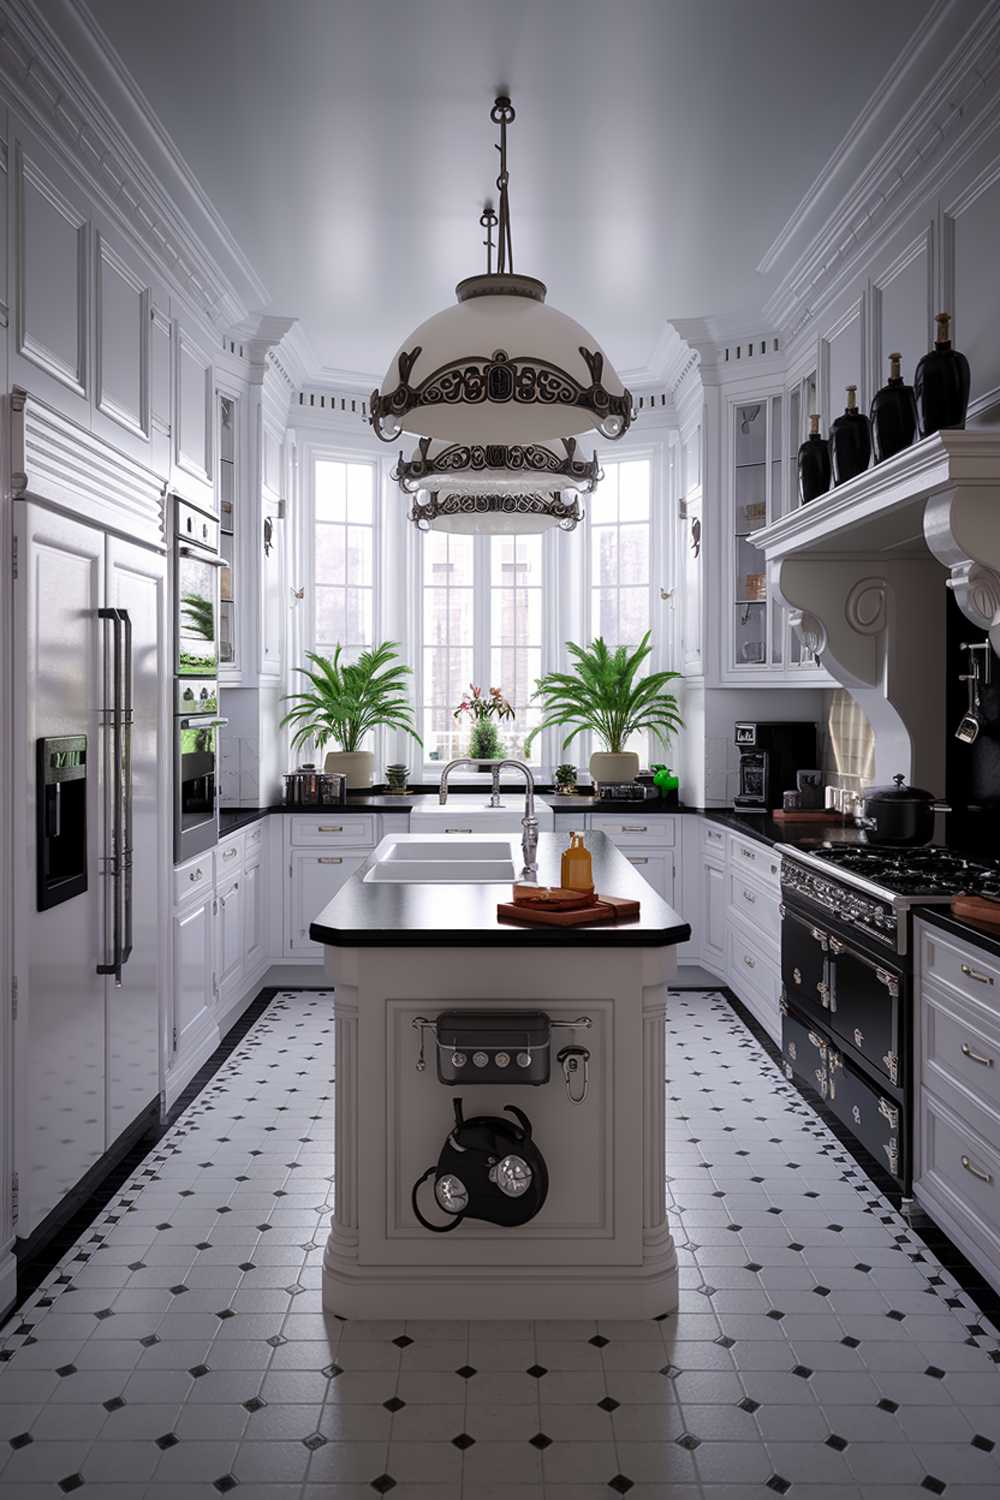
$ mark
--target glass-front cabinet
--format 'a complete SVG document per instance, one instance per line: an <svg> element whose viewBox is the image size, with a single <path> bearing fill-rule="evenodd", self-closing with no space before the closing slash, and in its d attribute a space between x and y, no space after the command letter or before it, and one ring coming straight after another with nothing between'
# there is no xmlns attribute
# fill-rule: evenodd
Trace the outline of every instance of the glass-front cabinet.
<svg viewBox="0 0 1000 1500"><path fill-rule="evenodd" d="M790 624L788 612L777 599L770 597L764 551L753 542L754 533L798 506L797 451L806 429L811 395L815 402L815 377L811 375L788 390L762 392L759 398L730 401L730 497L731 539L728 564L730 600L728 641L723 641L723 673L732 681L765 676L770 681L800 682L806 674L825 676Z"/></svg>
<svg viewBox="0 0 1000 1500"><path fill-rule="evenodd" d="M222 393L217 393L217 489L220 519L220 551L225 565L221 571L220 627L219 649L220 669L223 673L238 671L236 616L238 582L236 511L237 497L237 401Z"/></svg>

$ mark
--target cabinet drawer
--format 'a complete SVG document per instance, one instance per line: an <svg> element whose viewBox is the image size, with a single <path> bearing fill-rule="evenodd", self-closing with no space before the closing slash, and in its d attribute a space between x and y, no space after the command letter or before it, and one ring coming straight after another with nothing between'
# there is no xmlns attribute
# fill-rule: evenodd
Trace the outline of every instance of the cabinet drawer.
<svg viewBox="0 0 1000 1500"><path fill-rule="evenodd" d="M174 872L174 904L178 905L196 894L201 894L213 888L213 859L212 850L176 868Z"/></svg>
<svg viewBox="0 0 1000 1500"><path fill-rule="evenodd" d="M995 1267L1000 1259L1000 1153L982 1139L926 1090L922 1090L920 1101L921 1168L918 1183L932 1194L934 1200L955 1216L961 1226L988 1254Z"/></svg>
<svg viewBox="0 0 1000 1500"><path fill-rule="evenodd" d="M591 814L591 829L604 833L617 844L646 844L663 847L673 847L676 839L676 820L672 817L659 814L638 813L626 816L597 813Z"/></svg>
<svg viewBox="0 0 1000 1500"><path fill-rule="evenodd" d="M215 851L215 867L217 879L224 880L239 869L243 861L245 845L245 835L242 831L228 837L219 843Z"/></svg>
<svg viewBox="0 0 1000 1500"><path fill-rule="evenodd" d="M650 846L636 846L617 844L620 852L663 900L672 905L674 900L674 856L671 850L659 850Z"/></svg>
<svg viewBox="0 0 1000 1500"><path fill-rule="evenodd" d="M1000 1150L1000 1020L993 1026L964 1002L925 984L920 997L923 1035L922 1081L963 1113L967 1099L987 1113L989 1135ZM981 1117L977 1117L977 1124L983 1129Z"/></svg>
<svg viewBox="0 0 1000 1500"><path fill-rule="evenodd" d="M768 846L729 833L728 838L728 858L734 870L742 869L751 872L760 880L778 890L780 873L780 857Z"/></svg>
<svg viewBox="0 0 1000 1500"><path fill-rule="evenodd" d="M738 993L743 986L748 986L777 1010L780 985L780 974L776 958L771 956L764 944L750 939L737 927L731 925L729 929L729 956L730 978Z"/></svg>
<svg viewBox="0 0 1000 1500"><path fill-rule="evenodd" d="M245 851L247 858L253 853L261 848L263 842L265 830L265 824L262 820L248 827L245 834Z"/></svg>
<svg viewBox="0 0 1000 1500"><path fill-rule="evenodd" d="M754 879L748 877L741 868L730 869L728 876L728 886L729 906L732 913L741 919L752 924L766 939L777 947L780 941L780 919L778 894Z"/></svg>
<svg viewBox="0 0 1000 1500"><path fill-rule="evenodd" d="M921 933L920 953L922 974L935 980L961 995L1000 1014L1000 966L997 961L975 948L966 946L939 933L934 929L924 926Z"/></svg>
<svg viewBox="0 0 1000 1500"><path fill-rule="evenodd" d="M295 815L291 817L291 843L298 846L341 845L357 848L373 847L376 841L375 815L371 814L344 814L332 808L329 812L306 816Z"/></svg>
<svg viewBox="0 0 1000 1500"><path fill-rule="evenodd" d="M703 828L703 840L702 845L704 854L710 858L715 853L718 857L725 858L726 848L726 833L722 828L706 822Z"/></svg>

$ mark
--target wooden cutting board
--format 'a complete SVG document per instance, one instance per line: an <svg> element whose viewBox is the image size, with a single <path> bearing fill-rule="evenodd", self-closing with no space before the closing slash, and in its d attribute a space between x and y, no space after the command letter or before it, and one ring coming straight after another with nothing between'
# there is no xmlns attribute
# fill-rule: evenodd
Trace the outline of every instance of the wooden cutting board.
<svg viewBox="0 0 1000 1500"><path fill-rule="evenodd" d="M498 917L531 925L544 925L568 927L618 921L630 921L638 919L640 912L640 902L618 898L595 898L594 902L586 906L568 910L549 910L543 907L512 902L498 903L497 912Z"/></svg>
<svg viewBox="0 0 1000 1500"><path fill-rule="evenodd" d="M772 819L777 822L819 822L834 823L846 821L845 816L830 809L793 810L782 809L773 810L771 814Z"/></svg>
<svg viewBox="0 0 1000 1500"><path fill-rule="evenodd" d="M971 895L959 895L952 899L950 906L952 914L959 918L1000 927L1000 902Z"/></svg>

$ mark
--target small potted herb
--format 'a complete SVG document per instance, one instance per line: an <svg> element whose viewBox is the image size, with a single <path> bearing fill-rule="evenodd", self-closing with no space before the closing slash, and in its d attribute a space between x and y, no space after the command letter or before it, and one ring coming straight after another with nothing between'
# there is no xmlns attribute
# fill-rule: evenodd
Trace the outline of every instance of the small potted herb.
<svg viewBox="0 0 1000 1500"><path fill-rule="evenodd" d="M467 717L472 721L468 753L469 759L484 762L500 759L504 756L504 748L497 725L497 720L514 720L515 710L499 688L491 687L485 695L479 686L470 683L468 694L454 711L453 718L457 721Z"/></svg>
<svg viewBox="0 0 1000 1500"><path fill-rule="evenodd" d="M557 793L563 795L573 795L576 791L577 767L570 763L563 763L556 767L554 775L554 784Z"/></svg>

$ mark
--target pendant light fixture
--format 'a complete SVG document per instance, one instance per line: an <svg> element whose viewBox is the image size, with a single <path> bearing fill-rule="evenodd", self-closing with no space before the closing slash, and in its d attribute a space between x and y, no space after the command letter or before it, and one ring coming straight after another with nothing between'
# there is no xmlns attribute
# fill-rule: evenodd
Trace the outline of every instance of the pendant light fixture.
<svg viewBox="0 0 1000 1500"><path fill-rule="evenodd" d="M579 323L545 304L546 286L538 279L513 272L506 131L516 116L509 97L497 97L490 116L499 129L499 205L496 271L492 263L492 238L487 236L487 273L465 278L456 289L457 303L426 320L405 339L394 356L380 388L371 393L370 422L383 441L396 441L404 431L454 444L500 445L515 448L575 436L594 428L607 439L616 440L627 432L633 416L633 401L600 346ZM490 223L491 210L485 211L482 222Z"/></svg>
<svg viewBox="0 0 1000 1500"><path fill-rule="evenodd" d="M447 443L422 436L409 461L401 455L392 476L405 494L415 497L409 515L419 528L464 532L539 532L557 525L564 530L573 530L582 517L578 496L593 492L603 475L596 451L589 461L578 456L576 438L566 438L551 444L508 445Z"/></svg>

